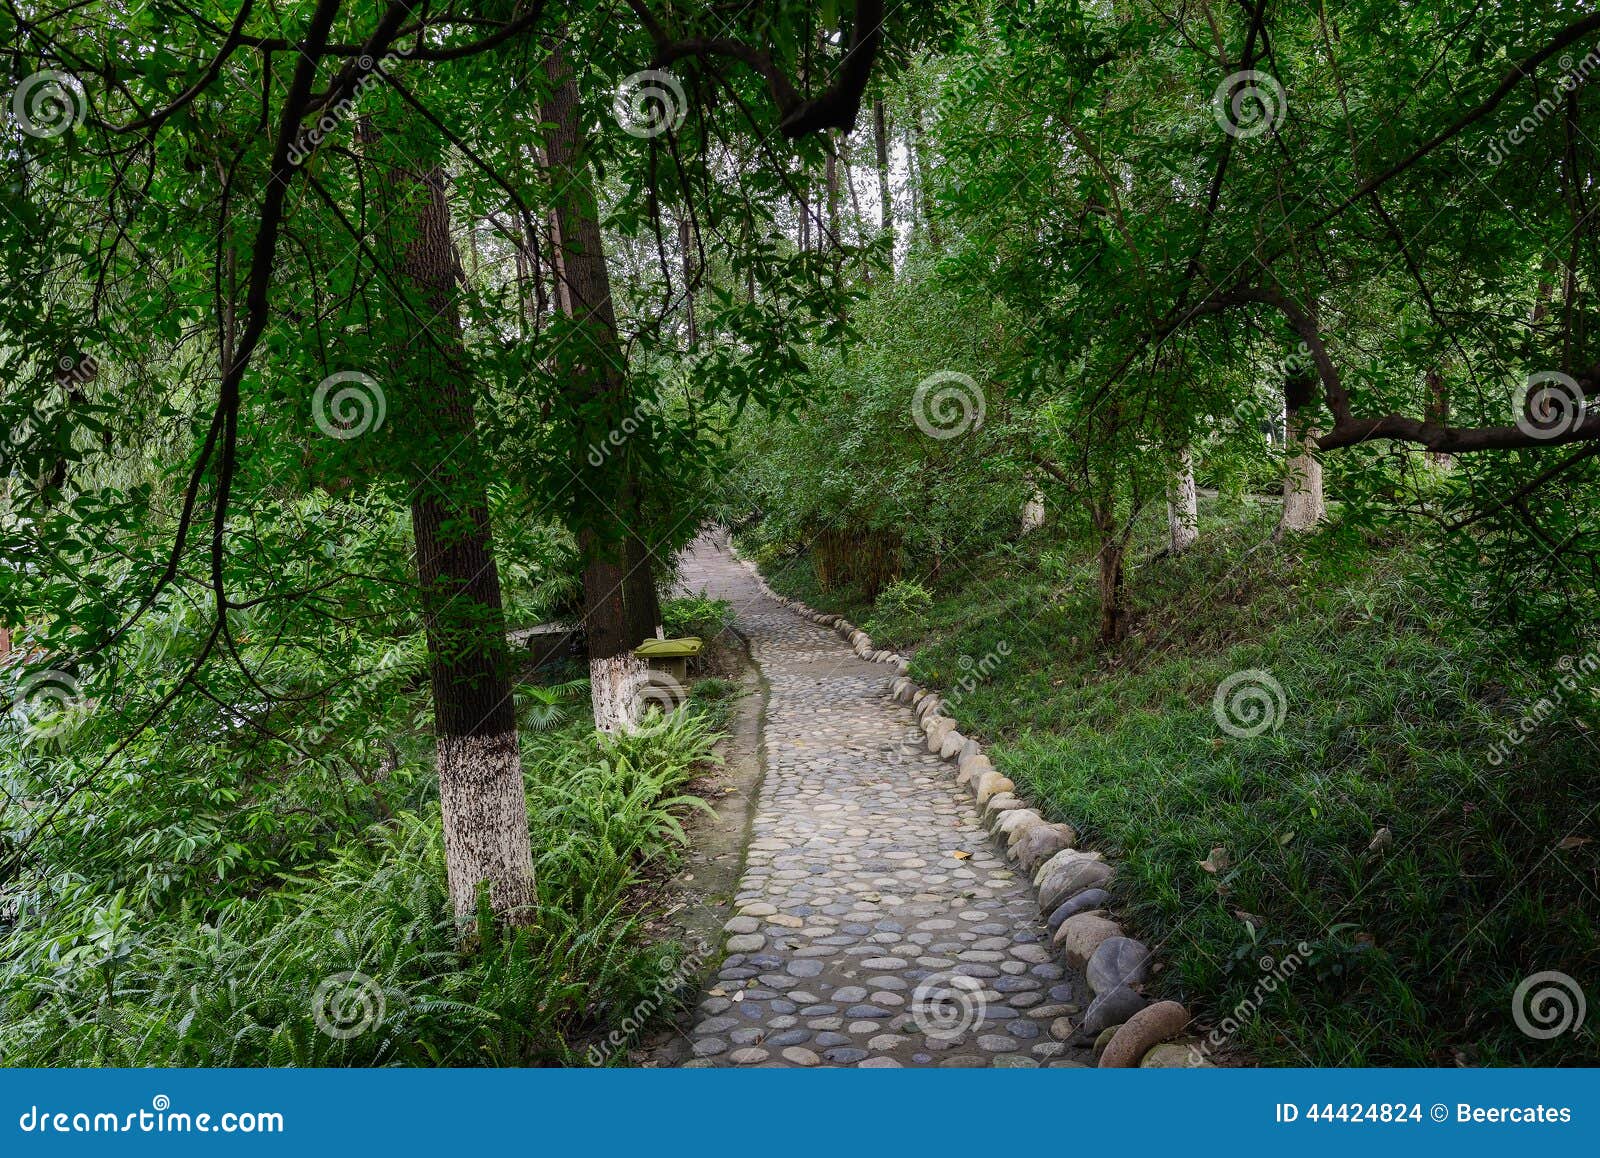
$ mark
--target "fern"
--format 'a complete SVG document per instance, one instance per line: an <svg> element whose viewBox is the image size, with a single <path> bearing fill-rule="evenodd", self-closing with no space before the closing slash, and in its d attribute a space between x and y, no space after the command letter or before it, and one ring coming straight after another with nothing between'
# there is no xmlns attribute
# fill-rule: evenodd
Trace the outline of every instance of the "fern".
<svg viewBox="0 0 1600 1158"><path fill-rule="evenodd" d="M435 803L399 813L331 852L316 876L287 876L275 890L182 919L130 905L124 893L83 880L56 889L52 904L18 922L0 941L0 1062L7 1065L224 1066L522 1065L583 1064L582 1044L623 1018L663 983L662 950L647 944L625 900L651 862L674 856L685 840L681 815L708 806L682 790L709 759L718 736L708 720L686 711L650 735L609 738L546 730L528 735L525 750L530 818L536 852L538 922L529 928L491 930L470 953L459 945L446 884L440 821ZM358 1036L337 1039L319 1028L313 1005L319 984L346 971L372 978L369 1000L382 1003L382 1018ZM577 682L544 691L563 706L582 690Z"/></svg>
<svg viewBox="0 0 1600 1158"><path fill-rule="evenodd" d="M553 685L524 684L518 687L516 692L519 723L525 729L537 732L546 732L566 726L576 718L589 693L590 685L588 679L577 679Z"/></svg>

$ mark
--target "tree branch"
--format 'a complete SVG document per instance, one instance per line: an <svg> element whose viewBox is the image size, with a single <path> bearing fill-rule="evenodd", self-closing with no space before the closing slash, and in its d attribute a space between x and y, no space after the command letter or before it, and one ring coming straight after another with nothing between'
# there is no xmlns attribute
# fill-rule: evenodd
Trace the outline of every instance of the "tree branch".
<svg viewBox="0 0 1600 1158"><path fill-rule="evenodd" d="M779 115L780 133L792 140L829 129L854 130L871 71L882 43L883 0L856 0L849 44L841 60L838 73L832 84L814 97L804 97L767 51L735 39L723 37L675 37L641 0L627 2L655 43L654 66L664 67L682 59L724 57L740 62L763 78Z"/></svg>

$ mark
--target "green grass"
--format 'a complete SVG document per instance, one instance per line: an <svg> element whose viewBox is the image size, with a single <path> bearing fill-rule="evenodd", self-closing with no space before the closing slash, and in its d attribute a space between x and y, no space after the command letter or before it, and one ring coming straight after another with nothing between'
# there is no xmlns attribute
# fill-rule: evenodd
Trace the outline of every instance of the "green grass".
<svg viewBox="0 0 1600 1158"><path fill-rule="evenodd" d="M100 894L90 881L60 890L48 911L23 914L0 942L0 1064L33 1066L466 1065L593 1064L622 1058L593 1055L585 1047L642 1010L660 1016L674 1007L680 946L648 943L640 931L637 893L649 873L675 858L685 839L682 816L705 805L682 791L709 757L717 737L711 720L691 710L647 734L601 741L582 725L525 735L523 752L540 906L533 928L493 931L474 947L460 945L446 889L440 819L434 802L396 816L344 845L313 879L290 880L260 897L210 913L198 896L177 912L143 912L118 893ZM356 1037L330 1036L316 1019L317 995L326 982L334 987L322 1003L335 1029L381 1007L383 1015ZM333 979L348 971L371 979L347 986Z"/></svg>
<svg viewBox="0 0 1600 1158"><path fill-rule="evenodd" d="M1002 657L950 710L1046 813L1071 822L1118 865L1118 909L1129 929L1156 947L1163 965L1151 988L1186 1002L1206 1026L1221 1024L1264 978L1260 957L1280 961L1306 943L1310 960L1227 1035L1223 1057L1280 1065L1575 1064L1600 1060L1596 1023L1544 1042L1520 1033L1510 1013L1518 981L1542 969L1568 973L1600 1001L1600 838L1593 842L1600 773L1595 744L1573 712L1593 716L1594 695L1579 689L1506 760L1492 760L1495 743L1527 706L1558 685L1559 670L1532 670L1506 656L1507 639L1462 621L1400 549L1362 549L1363 570L1353 572L1317 543L1273 543L1269 514L1211 506L1206 509L1200 545L1185 557L1144 562L1129 575L1136 616L1132 638L1113 654L1093 651L1093 574L1078 553L1038 535L942 578L911 673L922 682L950 690L986 656ZM1213 694L1227 676L1250 668L1268 671L1284 690L1282 724L1253 739L1226 735L1213 715ZM819 594L803 557L771 571L774 586L860 622L869 610L855 592ZM1215 874L1200 866L1213 847L1225 848L1230 865ZM1393 844L1368 852L1376 832L1387 826ZM1146 538L1134 558L1151 559L1156 543Z"/></svg>
<svg viewBox="0 0 1600 1158"><path fill-rule="evenodd" d="M689 690L691 708L719 728L725 726L731 718L736 704L745 694L738 683L732 680L718 677L706 677L692 681Z"/></svg>

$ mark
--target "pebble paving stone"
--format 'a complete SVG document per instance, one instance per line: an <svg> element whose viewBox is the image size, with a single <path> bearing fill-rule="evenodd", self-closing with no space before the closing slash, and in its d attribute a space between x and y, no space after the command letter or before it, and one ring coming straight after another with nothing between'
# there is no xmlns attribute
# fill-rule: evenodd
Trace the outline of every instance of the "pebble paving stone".
<svg viewBox="0 0 1600 1158"><path fill-rule="evenodd" d="M956 785L957 765L929 752L913 708L892 698L893 664L863 661L833 630L810 622L765 594L748 569L705 536L685 556L681 589L730 601L769 688L763 724L764 773L723 962L711 981L690 1031L694 1066L846 1066L859 1068L1058 1065L1094 1060L1091 1051L1062 1044L1062 1019L1078 1016L1092 998L1081 976L1054 957L1031 884L992 841L966 790ZM934 1035L913 1016L918 985L957 976L968 978L945 1006L953 1022L933 1022Z"/></svg>

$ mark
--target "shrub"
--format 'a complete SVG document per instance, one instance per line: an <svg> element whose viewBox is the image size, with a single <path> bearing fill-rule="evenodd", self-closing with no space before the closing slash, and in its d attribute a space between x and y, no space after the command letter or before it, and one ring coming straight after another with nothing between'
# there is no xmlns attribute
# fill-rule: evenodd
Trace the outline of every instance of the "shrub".
<svg viewBox="0 0 1600 1158"><path fill-rule="evenodd" d="M871 616L862 627L876 643L900 646L914 641L922 635L926 627L927 617L933 606L933 595L924 587L915 581L903 580L885 587L874 602Z"/></svg>
<svg viewBox="0 0 1600 1158"><path fill-rule="evenodd" d="M666 599L662 605L663 626L669 639L693 636L709 641L720 635L733 620L733 612L730 602L701 595Z"/></svg>

